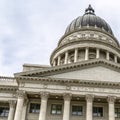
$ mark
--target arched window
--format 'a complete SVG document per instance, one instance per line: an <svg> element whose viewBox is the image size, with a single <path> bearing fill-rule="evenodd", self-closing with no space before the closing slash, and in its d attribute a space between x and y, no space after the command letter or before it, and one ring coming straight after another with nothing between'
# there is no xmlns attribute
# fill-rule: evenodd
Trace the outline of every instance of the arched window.
<svg viewBox="0 0 120 120"><path fill-rule="evenodd" d="M96 49L93 48L89 48L89 59L95 59L96 57Z"/></svg>
<svg viewBox="0 0 120 120"><path fill-rule="evenodd" d="M105 59L106 59L106 52L104 50L100 50L100 58Z"/></svg>
<svg viewBox="0 0 120 120"><path fill-rule="evenodd" d="M74 51L70 51L68 55L68 63L73 63L74 61Z"/></svg>

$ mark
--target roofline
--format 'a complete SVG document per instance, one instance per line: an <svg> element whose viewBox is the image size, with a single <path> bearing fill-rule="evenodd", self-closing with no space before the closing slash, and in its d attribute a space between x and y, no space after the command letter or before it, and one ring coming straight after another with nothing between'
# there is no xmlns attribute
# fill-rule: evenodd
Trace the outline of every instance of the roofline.
<svg viewBox="0 0 120 120"><path fill-rule="evenodd" d="M69 71L73 70L82 69L88 66L89 66L93 65L92 66L97 64L101 65L105 65L112 68L114 70L120 72L120 64L116 63L103 59L92 59L94 60L90 60L74 63L68 64L59 66L51 67L47 69L41 70L41 69L29 71L17 73L13 74L16 76L14 77L25 76L32 76L36 77L34 76L39 75L39 77L42 76L42 77L45 76L57 73L60 73Z"/></svg>

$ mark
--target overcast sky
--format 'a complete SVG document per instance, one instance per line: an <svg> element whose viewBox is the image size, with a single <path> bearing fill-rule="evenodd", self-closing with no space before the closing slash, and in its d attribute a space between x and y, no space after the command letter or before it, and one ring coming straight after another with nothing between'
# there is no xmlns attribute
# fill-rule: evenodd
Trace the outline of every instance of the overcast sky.
<svg viewBox="0 0 120 120"><path fill-rule="evenodd" d="M22 71L22 66L24 63L41 64L49 64L49 59L50 55L57 45L58 42L61 36L63 35L66 28L73 19L84 14L84 10L88 7L89 4L91 4L95 10L96 15L99 16L107 21L111 27L115 35L120 42L120 0L0 0L0 75L3 76L12 76L13 74L14 73Z"/></svg>

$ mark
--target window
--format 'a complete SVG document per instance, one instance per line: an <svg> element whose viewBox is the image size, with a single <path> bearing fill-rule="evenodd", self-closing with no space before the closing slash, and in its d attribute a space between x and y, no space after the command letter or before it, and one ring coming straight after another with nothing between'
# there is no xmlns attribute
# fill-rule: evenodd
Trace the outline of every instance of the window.
<svg viewBox="0 0 120 120"><path fill-rule="evenodd" d="M103 108L101 107L93 107L93 116L96 117L103 117Z"/></svg>
<svg viewBox="0 0 120 120"><path fill-rule="evenodd" d="M80 116L83 115L83 110L82 106L72 106L72 115Z"/></svg>
<svg viewBox="0 0 120 120"><path fill-rule="evenodd" d="M115 108L115 117L120 118L120 108Z"/></svg>
<svg viewBox="0 0 120 120"><path fill-rule="evenodd" d="M30 106L30 111L28 112L33 113L39 113L40 111L40 104L36 103L31 103Z"/></svg>
<svg viewBox="0 0 120 120"><path fill-rule="evenodd" d="M9 108L5 107L0 107L0 117L7 117L9 113Z"/></svg>
<svg viewBox="0 0 120 120"><path fill-rule="evenodd" d="M52 104L51 109L51 114L58 115L62 114L62 105L58 104Z"/></svg>

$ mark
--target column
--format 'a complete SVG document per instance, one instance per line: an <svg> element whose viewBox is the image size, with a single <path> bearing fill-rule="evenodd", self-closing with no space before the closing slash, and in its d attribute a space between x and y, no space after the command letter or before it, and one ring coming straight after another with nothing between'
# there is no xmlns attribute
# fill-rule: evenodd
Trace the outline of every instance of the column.
<svg viewBox="0 0 120 120"><path fill-rule="evenodd" d="M89 48L86 48L85 51L85 60L88 60L89 58Z"/></svg>
<svg viewBox="0 0 120 120"><path fill-rule="evenodd" d="M64 64L67 64L68 62L68 51L66 51L65 55L65 59Z"/></svg>
<svg viewBox="0 0 120 120"><path fill-rule="evenodd" d="M96 52L96 58L98 59L100 56L100 51L97 47Z"/></svg>
<svg viewBox="0 0 120 120"><path fill-rule="evenodd" d="M75 51L74 58L74 62L77 62L78 54L78 48L76 48Z"/></svg>
<svg viewBox="0 0 120 120"><path fill-rule="evenodd" d="M27 107L28 103L28 99L27 98L24 102L22 111L22 115L21 120L26 120Z"/></svg>
<svg viewBox="0 0 120 120"><path fill-rule="evenodd" d="M46 116L47 108L47 104L49 93L45 92L44 92L42 93L41 94L41 105L40 109L39 120L46 120Z"/></svg>
<svg viewBox="0 0 120 120"><path fill-rule="evenodd" d="M92 120L93 112L92 114L93 110L92 111L93 107L93 95L86 95L86 103L87 101L86 106L86 120Z"/></svg>
<svg viewBox="0 0 120 120"><path fill-rule="evenodd" d="M106 55L106 59L109 60L109 52L107 50Z"/></svg>
<svg viewBox="0 0 120 120"><path fill-rule="evenodd" d="M56 60L53 61L53 66L56 66Z"/></svg>
<svg viewBox="0 0 120 120"><path fill-rule="evenodd" d="M108 107L109 111L108 109L108 114L109 118L108 116L109 119L107 120L115 120L115 111L114 104L116 97L112 96L108 96L108 100L107 98L108 103Z"/></svg>
<svg viewBox="0 0 120 120"><path fill-rule="evenodd" d="M114 55L114 62L117 63L117 57L118 56Z"/></svg>
<svg viewBox="0 0 120 120"><path fill-rule="evenodd" d="M22 112L23 105L25 96L25 91L18 91L17 94L18 99L17 102L16 110L14 120L21 120Z"/></svg>
<svg viewBox="0 0 120 120"><path fill-rule="evenodd" d="M10 108L9 111L8 120L13 120L14 118L15 109L16 101L11 100L10 102L9 100L9 104Z"/></svg>
<svg viewBox="0 0 120 120"><path fill-rule="evenodd" d="M58 58L58 62L57 64L59 67L60 64L61 56L59 54Z"/></svg>
<svg viewBox="0 0 120 120"><path fill-rule="evenodd" d="M69 120L70 114L70 106L71 96L73 95L69 94L64 94L63 98L64 96L64 107L63 116L63 120Z"/></svg>

